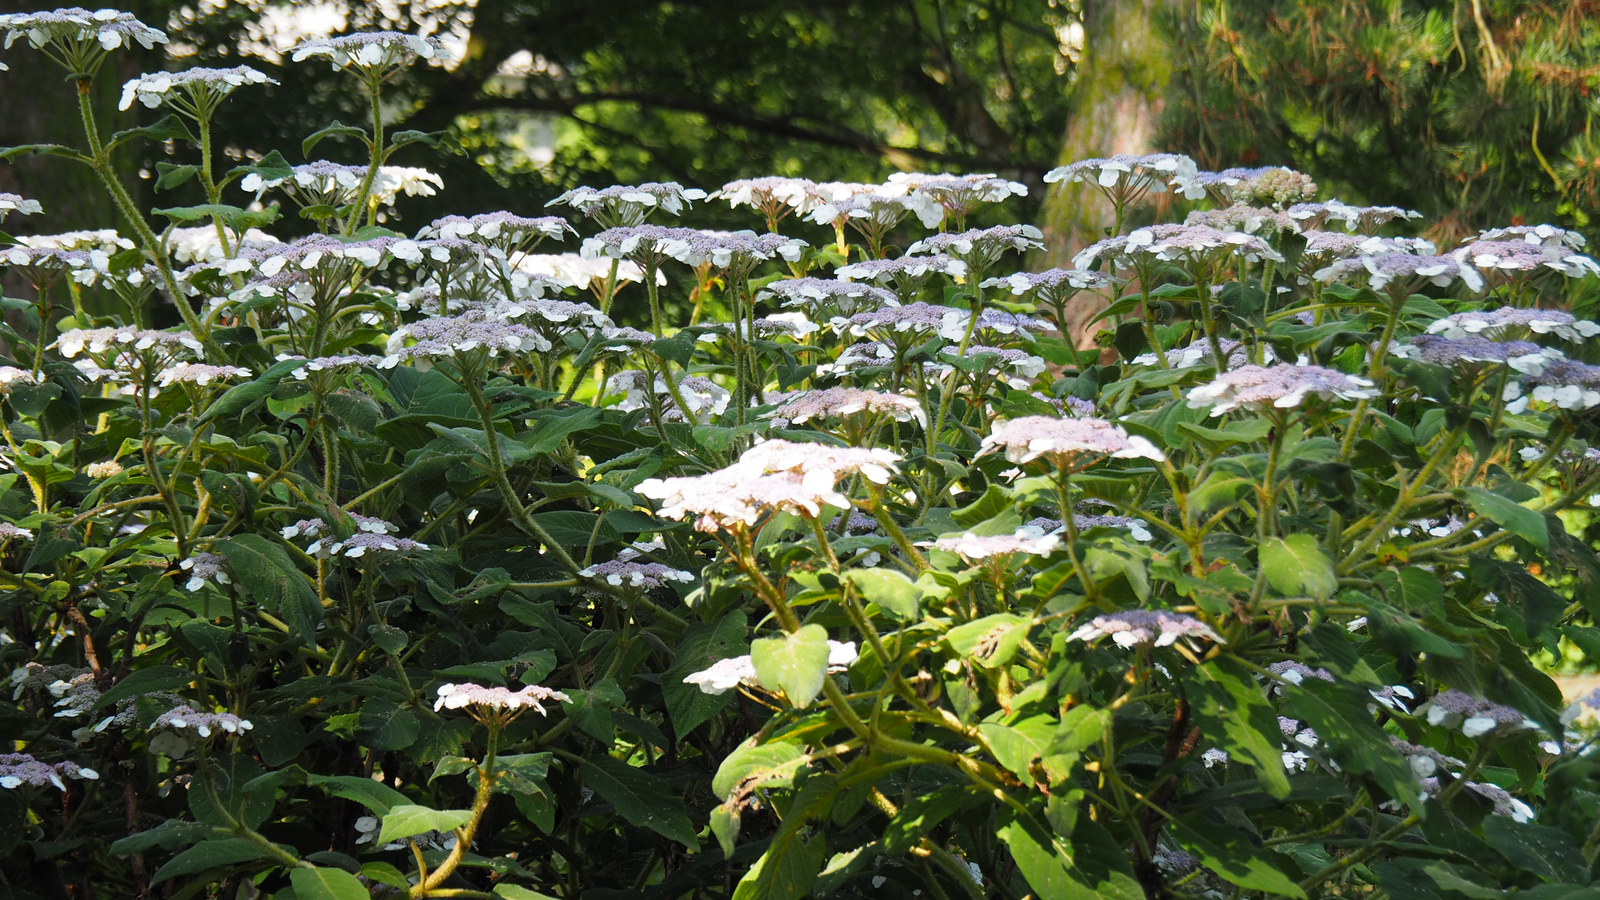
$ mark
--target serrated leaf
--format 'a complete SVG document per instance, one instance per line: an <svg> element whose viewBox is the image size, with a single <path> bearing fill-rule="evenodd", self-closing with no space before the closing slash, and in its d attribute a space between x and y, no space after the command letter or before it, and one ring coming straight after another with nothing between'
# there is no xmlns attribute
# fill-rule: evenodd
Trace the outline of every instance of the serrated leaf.
<svg viewBox="0 0 1600 900"><path fill-rule="evenodd" d="M758 639L751 646L752 662L761 684L769 690L782 691L792 704L798 707L806 707L822 689L828 664L829 648L826 629L819 625L811 624L783 637Z"/></svg>
<svg viewBox="0 0 1600 900"><path fill-rule="evenodd" d="M781 742L764 744L743 744L722 760L712 781L713 792L722 800L727 800L735 789L747 779L756 776L759 782L765 784L776 778L781 778L784 784L792 782L794 773L790 764L801 758L801 751L792 744ZM776 774L787 767L789 771L783 776Z"/></svg>
<svg viewBox="0 0 1600 900"><path fill-rule="evenodd" d="M1071 836L1057 836L1031 816L1021 815L1008 808L1003 811L996 833L1009 848L1019 870L1032 888L1035 897L1057 900L1143 900L1144 894L1127 863L1125 855L1103 828L1085 816L1080 817Z"/></svg>
<svg viewBox="0 0 1600 900"><path fill-rule="evenodd" d="M1267 849L1252 842L1248 836L1215 820L1203 811L1173 818L1173 833L1180 845L1197 857L1203 865L1224 879L1246 889L1295 898L1306 898L1305 892L1279 868Z"/></svg>
<svg viewBox="0 0 1600 900"><path fill-rule="evenodd" d="M276 363L251 381L238 384L231 387L209 405L201 415L200 422L206 422L241 415L259 403L264 402L282 380L303 364L304 360L284 360Z"/></svg>
<svg viewBox="0 0 1600 900"><path fill-rule="evenodd" d="M844 577L864 598L878 606L880 610L899 622L910 622L917 619L920 591L908 577L899 571L883 568L850 569L844 573Z"/></svg>
<svg viewBox="0 0 1600 900"><path fill-rule="evenodd" d="M447 833L466 824L471 818L471 810L438 810L416 805L407 804L393 806L382 818L382 824L378 841L379 845L431 831Z"/></svg>
<svg viewBox="0 0 1600 900"><path fill-rule="evenodd" d="M601 755L586 760L580 769L584 784L609 803L630 824L651 829L694 850L699 847L697 836L682 800L672 793L665 781L609 756Z"/></svg>
<svg viewBox="0 0 1600 900"><path fill-rule="evenodd" d="M182 185L194 177L200 170L199 166L189 165L176 165L168 163L158 162L156 166L158 175L155 182L155 190L168 190Z"/></svg>
<svg viewBox="0 0 1600 900"><path fill-rule="evenodd" d="M1332 560L1328 558L1315 537L1309 534L1293 534L1284 539L1270 538L1259 547L1260 565L1273 589L1286 596L1308 596L1325 600L1337 589L1337 577Z"/></svg>
<svg viewBox="0 0 1600 900"><path fill-rule="evenodd" d="M110 136L105 145L107 151L136 138L144 138L158 142L177 140L196 141L183 119L175 114L169 114L151 125L115 132Z"/></svg>
<svg viewBox="0 0 1600 900"><path fill-rule="evenodd" d="M1409 765L1393 748L1386 733L1377 725L1368 709L1370 698L1366 692L1345 682L1330 683L1314 678L1305 678L1301 684L1286 688L1285 714L1301 720L1315 730L1321 742L1345 771L1370 778L1393 800L1408 804L1416 798L1416 778Z"/></svg>
<svg viewBox="0 0 1600 900"><path fill-rule="evenodd" d="M309 646L316 647L316 627L323 619L323 608L315 590L306 576L293 563L283 548L260 535L247 533L234 536L218 543L215 550L227 558L231 569L239 582L261 606L284 620Z"/></svg>
<svg viewBox="0 0 1600 900"><path fill-rule="evenodd" d="M1508 498L1484 488L1474 486L1463 489L1468 505L1477 513L1490 519L1517 536L1528 541L1541 550L1549 550L1550 538L1547 523L1542 515Z"/></svg>
<svg viewBox="0 0 1600 900"><path fill-rule="evenodd" d="M1196 724L1227 753L1252 765L1263 788L1277 799L1288 797L1289 786L1282 762L1281 733L1275 710L1250 672L1233 660L1223 657L1186 669L1191 708Z"/></svg>
<svg viewBox="0 0 1600 900"><path fill-rule="evenodd" d="M157 208L151 210L151 214L165 217L181 223L197 222L206 219L215 218L234 231L239 232L268 225L277 220L280 207L275 203L261 210L248 210L225 204L203 204L189 207Z"/></svg>
<svg viewBox="0 0 1600 900"><path fill-rule="evenodd" d="M380 817L387 815L393 808L410 804L410 799L393 788L371 779L357 776L331 776L309 775L308 783L332 796L354 801L370 810Z"/></svg>
<svg viewBox="0 0 1600 900"><path fill-rule="evenodd" d="M252 842L239 838L227 838L202 841L179 854L158 869L150 880L152 885L180 876L199 873L213 869L268 857L266 850Z"/></svg>
<svg viewBox="0 0 1600 900"><path fill-rule="evenodd" d="M168 691L185 686L194 681L196 677L193 673L170 666L149 666L133 672L100 695L89 710L90 714L129 697L140 696L160 691Z"/></svg>
<svg viewBox="0 0 1600 900"><path fill-rule="evenodd" d="M359 138L365 143L368 139L365 129L353 126L346 126L335 119L330 125L313 133L305 138L302 143L302 155L309 158L312 150L322 141L330 137L354 137Z"/></svg>
<svg viewBox="0 0 1600 900"><path fill-rule="evenodd" d="M828 855L827 840L821 835L801 836L797 830L786 828L775 838L766 851L740 881L733 895L733 900L798 900L810 891L818 876Z"/></svg>

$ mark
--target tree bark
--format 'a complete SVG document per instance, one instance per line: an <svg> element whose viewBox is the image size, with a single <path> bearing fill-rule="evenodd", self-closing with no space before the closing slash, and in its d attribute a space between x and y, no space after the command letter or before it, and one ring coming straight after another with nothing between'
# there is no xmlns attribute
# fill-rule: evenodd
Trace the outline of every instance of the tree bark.
<svg viewBox="0 0 1600 900"><path fill-rule="evenodd" d="M1060 165L1087 158L1152 153L1171 73L1171 52L1160 21L1172 12L1178 0L1084 0L1084 43L1076 82L1069 97L1073 112L1061 147ZM1051 185L1041 215L1046 247L1044 265L1068 267L1073 253L1103 237L1113 218L1111 206L1092 184ZM1102 306L1094 295L1082 295L1068 311L1068 320L1074 323L1070 337L1082 348L1093 344L1085 324Z"/></svg>

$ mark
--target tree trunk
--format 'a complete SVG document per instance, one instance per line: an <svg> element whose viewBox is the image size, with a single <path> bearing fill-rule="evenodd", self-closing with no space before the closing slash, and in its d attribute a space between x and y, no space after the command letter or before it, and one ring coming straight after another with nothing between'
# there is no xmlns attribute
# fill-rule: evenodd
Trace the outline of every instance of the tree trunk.
<svg viewBox="0 0 1600 900"><path fill-rule="evenodd" d="M1087 158L1152 153L1171 71L1171 52L1160 21L1171 13L1177 0L1084 0L1084 43L1077 81L1071 91L1072 114L1062 143L1060 165ZM1113 218L1112 209L1098 189L1088 184L1052 185L1041 210L1046 249L1043 262L1048 266L1068 267L1073 253L1103 237ZM1080 347L1092 344L1085 324L1102 305L1093 295L1083 295L1068 312L1068 320L1075 323L1070 336Z"/></svg>

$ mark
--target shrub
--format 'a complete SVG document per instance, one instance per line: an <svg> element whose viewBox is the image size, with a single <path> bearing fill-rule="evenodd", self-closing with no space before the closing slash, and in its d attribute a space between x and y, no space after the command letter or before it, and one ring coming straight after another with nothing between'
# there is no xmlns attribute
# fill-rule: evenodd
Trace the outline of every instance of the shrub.
<svg viewBox="0 0 1600 900"><path fill-rule="evenodd" d="M277 153L230 171L163 167L160 187L198 179L208 204L158 210L159 233L108 177L131 237L105 232L13 241L2 257L35 295L11 301L3 384L3 651L15 673L0 775L0 867L12 896L438 897L1161 896L1582 896L1600 850L1594 758L1531 652L1599 647L1590 505L1600 489L1594 426L1600 370L1574 357L1600 328L1553 307L1567 281L1600 272L1569 231L1503 228L1441 256L1425 241L1378 235L1406 211L1311 200L1316 187L1287 169L1203 173L1174 155L1084 161L1051 174L1101 185L1118 213L1169 187L1196 209L1185 223L1134 228L1083 250L1074 269L1012 274L1042 236L1027 225L965 230L968 213L1026 189L994 176L904 176L876 186L755 178L707 195L672 183L576 190L556 201L589 233L576 256L534 253L578 234L565 219L495 213L438 220L411 237L378 226L377 211L400 193L442 188L428 172L387 165L396 148L440 137L382 129L323 131L368 142L367 163L290 165ZM247 70L193 70L131 82L126 97L174 111L157 125L101 140L87 114L86 149L30 147L109 174L112 150L132 140L197 140L211 159L209 115L231 92L262 80ZM69 10L0 20L86 82L112 49L162 37L126 15ZM441 51L426 39L375 33L300 47L349 71L373 102L397 68ZM751 206L770 233L697 231L660 222L698 201ZM1057 335L1068 305L1105 292L1103 347L1081 352ZM675 323L658 287L692 271L698 291L692 324ZM620 290L646 294L650 321L619 328L609 314ZM318 230L290 241L271 237L284 197ZM122 298L125 314L93 319L81 299L90 288ZM242 188L271 205L224 203Z"/></svg>

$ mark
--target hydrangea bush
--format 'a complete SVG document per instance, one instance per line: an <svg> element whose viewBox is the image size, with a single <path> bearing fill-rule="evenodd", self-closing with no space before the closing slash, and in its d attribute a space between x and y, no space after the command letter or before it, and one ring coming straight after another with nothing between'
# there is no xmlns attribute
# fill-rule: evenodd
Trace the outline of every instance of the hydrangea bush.
<svg viewBox="0 0 1600 900"><path fill-rule="evenodd" d="M1600 785L1585 712L1528 660L1542 651L1600 652L1593 512L1600 490L1600 368L1584 360L1600 327L1560 309L1570 283L1598 273L1578 234L1548 226L1499 228L1450 251L1392 233L1415 214L1317 199L1316 185L1284 168L1207 173L1171 154L1076 162L1045 181L1091 180L1116 206L1114 229L1065 270L1021 271L1042 236L1030 226L967 228L970 214L1027 188L992 175L902 175L878 186L757 177L709 193L671 183L572 190L540 218L468 209L405 235L376 222L398 195L443 189L432 173L390 165L395 150L439 136L384 132L379 97L398 71L444 51L433 40L383 32L310 42L292 55L347 71L374 111L370 127L327 131L366 142L366 160L289 163L278 153L223 173L212 169L211 112L266 78L246 68L141 75L124 96L172 114L151 127L102 138L86 105L83 146L27 147L100 172L124 217L115 230L10 242L0 259L33 293L3 302L0 653L12 674L0 759L0 882L9 897L425 898L1172 897L1589 897L1600 845ZM67 10L0 17L0 28L87 84L111 52L165 37L123 13ZM113 178L112 155L139 140L194 141L204 165L161 168L158 189L196 181L209 202L145 213ZM766 232L713 233L672 224L674 215L703 202L747 210ZM1061 331L1068 307L1100 297L1100 347L1080 352ZM1139 227L1150 194L1171 191L1178 219ZM297 238L278 217L285 197L315 232ZM0 212L48 216L27 198L0 194ZM117 298L121 314L92 317L84 292ZM694 285L687 322L661 289ZM612 319L624 290L649 317Z"/></svg>

